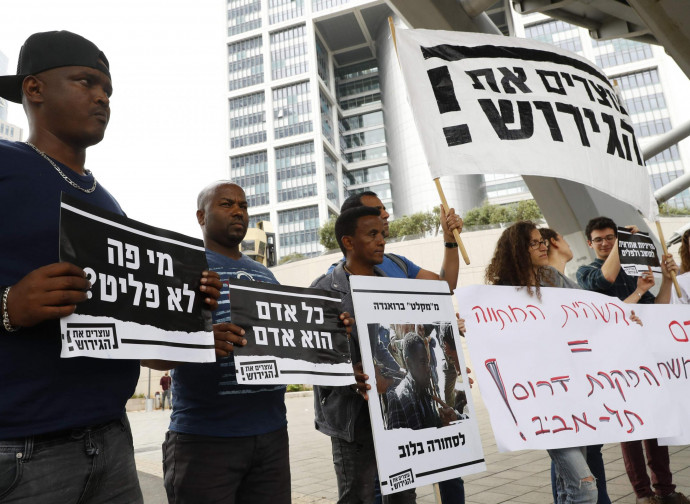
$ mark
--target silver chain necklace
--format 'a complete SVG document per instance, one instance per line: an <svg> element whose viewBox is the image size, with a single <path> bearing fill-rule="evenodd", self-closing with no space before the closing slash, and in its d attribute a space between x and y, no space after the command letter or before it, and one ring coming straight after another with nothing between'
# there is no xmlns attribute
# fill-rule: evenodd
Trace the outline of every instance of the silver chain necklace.
<svg viewBox="0 0 690 504"><path fill-rule="evenodd" d="M52 159L34 145L28 141L24 143L30 147L38 154L50 163L50 164L61 176L68 184L75 188L88 194L92 193L96 188L97 182L94 176L93 186L89 189L85 189L80 186L69 178L57 165ZM85 173L90 176L91 172L89 170L85 169Z"/></svg>

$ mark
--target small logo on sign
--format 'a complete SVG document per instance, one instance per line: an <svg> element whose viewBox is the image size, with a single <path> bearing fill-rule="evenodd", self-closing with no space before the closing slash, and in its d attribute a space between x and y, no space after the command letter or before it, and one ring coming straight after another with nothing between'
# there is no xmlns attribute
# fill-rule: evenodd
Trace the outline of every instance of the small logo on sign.
<svg viewBox="0 0 690 504"><path fill-rule="evenodd" d="M392 490L396 490L410 485L414 482L413 470L409 469L389 476L389 483Z"/></svg>
<svg viewBox="0 0 690 504"><path fill-rule="evenodd" d="M269 361L258 361L242 363L240 365L240 373L246 382L277 378L279 377L278 367L275 360Z"/></svg>
<svg viewBox="0 0 690 504"><path fill-rule="evenodd" d="M118 349L119 345L115 324L94 324L68 323L66 326L66 332L65 337L68 344L68 350L72 352L77 350L81 351L88 350L109 350Z"/></svg>

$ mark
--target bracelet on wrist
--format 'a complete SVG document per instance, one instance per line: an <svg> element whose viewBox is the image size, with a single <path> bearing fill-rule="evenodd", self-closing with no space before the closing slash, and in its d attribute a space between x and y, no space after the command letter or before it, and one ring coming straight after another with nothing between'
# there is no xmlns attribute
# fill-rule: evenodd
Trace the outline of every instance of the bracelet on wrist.
<svg viewBox="0 0 690 504"><path fill-rule="evenodd" d="M458 248L458 243L454 241L452 242L445 242L444 245L447 248Z"/></svg>
<svg viewBox="0 0 690 504"><path fill-rule="evenodd" d="M4 289L2 296L2 303L1 307L2 311L2 321L5 331L10 332L15 332L19 330L19 326L12 326L10 322L7 305L7 301L8 297L11 287L7 285Z"/></svg>

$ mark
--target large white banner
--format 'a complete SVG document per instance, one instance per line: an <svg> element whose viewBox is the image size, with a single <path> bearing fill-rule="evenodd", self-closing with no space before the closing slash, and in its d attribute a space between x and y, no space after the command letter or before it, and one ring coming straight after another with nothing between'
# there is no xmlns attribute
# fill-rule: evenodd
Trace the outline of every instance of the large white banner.
<svg viewBox="0 0 690 504"><path fill-rule="evenodd" d="M352 275L350 279L364 372L370 376L369 408L382 493L387 494L483 471L486 467L467 375L451 296L447 282L359 276Z"/></svg>
<svg viewBox="0 0 690 504"><path fill-rule="evenodd" d="M398 30L397 37L399 58L413 111L432 176L484 173L510 173L563 178L593 187L632 205L653 221L658 211L649 183L647 171L633 131L632 121L603 72L584 58L553 46L529 40L486 34L424 30Z"/></svg>
<svg viewBox="0 0 690 504"><path fill-rule="evenodd" d="M661 443L682 444L690 443L690 429L686 426L690 413L685 399L690 391L688 372L690 361L690 314L685 306L663 305L630 305L612 297L577 289L541 288L541 300L527 294L526 289L504 286L470 286L455 290L460 313L466 320L468 347L482 396L488 408L499 451L556 448L666 437ZM629 319L632 308L645 325L641 326Z"/></svg>

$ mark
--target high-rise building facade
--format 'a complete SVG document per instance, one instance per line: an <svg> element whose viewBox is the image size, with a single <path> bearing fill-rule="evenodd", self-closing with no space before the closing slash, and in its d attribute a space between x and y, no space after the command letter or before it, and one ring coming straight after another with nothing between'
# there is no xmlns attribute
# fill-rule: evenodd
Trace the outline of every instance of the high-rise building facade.
<svg viewBox="0 0 690 504"><path fill-rule="evenodd" d="M386 19L393 13L383 0L228 0L228 56L229 160L231 178L245 189L250 207L251 226L262 220L270 220L276 233L278 257L298 253L308 256L321 253L317 229L331 216L337 215L343 199L355 192L370 190L376 192L392 214L406 214L433 207L439 200L428 170L406 97ZM444 183L449 202L461 201L469 209L483 200L478 194L481 177L454 177Z"/></svg>
<svg viewBox="0 0 690 504"><path fill-rule="evenodd" d="M574 52L594 62L617 85L633 123L637 139L642 147L656 136L668 131L674 126L685 122L690 115L690 105L686 97L690 94L690 81L661 47L624 39L597 41L591 38L586 29L538 14L522 15L514 14L513 21L516 36L534 39ZM653 190L658 189L684 173L690 165L690 144L684 142L673 146L646 161ZM490 202L500 204L530 197L529 191L519 176L511 175L486 177L485 188ZM690 208L690 191L686 190L669 200L671 206Z"/></svg>
<svg viewBox="0 0 690 504"><path fill-rule="evenodd" d="M0 139L15 141L21 141L23 132L22 128L8 122L8 105L6 100L0 97ZM7 75L8 58L4 53L0 51L0 75Z"/></svg>

